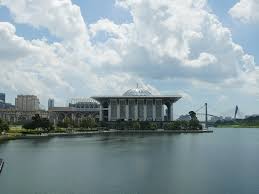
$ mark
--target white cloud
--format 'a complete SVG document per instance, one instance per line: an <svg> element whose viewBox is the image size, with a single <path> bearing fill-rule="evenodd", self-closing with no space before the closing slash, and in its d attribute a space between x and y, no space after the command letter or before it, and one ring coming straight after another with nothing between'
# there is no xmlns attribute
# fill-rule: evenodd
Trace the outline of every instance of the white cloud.
<svg viewBox="0 0 259 194"><path fill-rule="evenodd" d="M222 25L215 15L208 10L206 1L190 0L186 1L174 0L175 1L167 0L158 1L150 0L118 0L117 5L122 6L130 11L133 19L132 23L123 27L128 29L118 30L123 25L117 25L110 21L105 20L105 24L101 28L96 28L101 22L103 25L103 20L91 25L95 27L89 29L95 33L98 33L98 29L102 31L112 32L117 36L112 36L109 40L103 43L106 47L117 51L122 56L121 69L113 65L108 66L108 68L114 68L133 72L139 76L154 79L177 78L196 79L202 81L216 83L221 83L228 79L238 77L241 72L253 70L255 65L253 57L247 54L243 51L242 47L233 42L230 30Z"/></svg>
<svg viewBox="0 0 259 194"><path fill-rule="evenodd" d="M47 87L49 83L54 82L61 87L68 86L60 77L55 69L60 63L58 58L53 51L53 47L44 42L39 40L28 41L20 37L15 34L15 26L9 23L3 23L3 21L0 25L0 40L1 44L0 48L1 52L0 65L1 69L0 74L1 86L19 92L32 92L36 94L42 95L48 92L51 94L51 89Z"/></svg>
<svg viewBox="0 0 259 194"><path fill-rule="evenodd" d="M233 6L229 11L229 13L232 17L237 19L243 22L244 23L258 23L259 21L259 11L258 13L259 7L259 0L241 0Z"/></svg>
<svg viewBox="0 0 259 194"><path fill-rule="evenodd" d="M196 59L192 60L188 60L184 61L183 65L187 64L189 66L193 67L197 67L208 66L208 65L217 63L217 58L215 56L208 53L200 53L199 57Z"/></svg>
<svg viewBox="0 0 259 194"><path fill-rule="evenodd" d="M95 94L115 93L120 94L130 86L133 86L137 82L145 84L143 82L140 78L135 78L125 73L104 74L101 72L94 72L90 69L96 64L92 60L98 57L102 57L99 63L111 61L113 57L106 49L107 54L105 55L99 51L97 53L94 48L91 48L91 53L84 55L80 52L84 52L83 47L79 48L79 52L74 51L68 45L74 43L75 47L77 43L65 41L65 42L51 44L43 40L35 40L29 41L15 34L16 28L11 24L2 22L0 25L0 48L1 52L0 65L1 69L0 74L0 85L3 90L12 91L18 94L34 94L40 96L42 101L46 102L49 96L60 100L77 94L78 90L83 95L87 96ZM63 104L59 100L58 104Z"/></svg>
<svg viewBox="0 0 259 194"><path fill-rule="evenodd" d="M6 22L0 22L0 58L5 61L8 60L15 60L21 57L23 57L30 53L31 52L33 52L37 50L37 47L31 45L28 41L24 40L24 38L16 36L15 34L15 30L16 31L14 26Z"/></svg>
<svg viewBox="0 0 259 194"><path fill-rule="evenodd" d="M189 0L185 1L179 0L131 0L117 1L117 6L122 6L132 14L133 22L125 24L117 24L107 19L103 19L87 26L82 17L80 9L69 0L40 0L36 1L26 0L3 0L1 4L9 8L16 22L30 25L36 28L40 27L47 28L49 32L62 39L60 42L49 43L43 39L29 41L15 34L15 26L9 23L0 23L0 50L6 56L0 59L0 86L19 92L35 93L46 100L48 96L63 99L70 96L101 94L120 94L139 83L147 87L155 94L160 93L152 85L146 84L146 80L177 79L190 80L192 84L201 87L205 86L215 89L226 85L230 87L234 85L251 86L251 90L258 86L257 71L253 57L245 53L241 46L233 42L231 32L221 24L217 17L208 10L206 0ZM101 33L105 33L105 40L101 41L97 38ZM250 79L245 78L250 75ZM184 95L189 99L189 95Z"/></svg>
<svg viewBox="0 0 259 194"><path fill-rule="evenodd" d="M191 95L190 94L186 92L181 90L182 91L177 91L178 94L182 96L184 100L191 102L193 101L193 99Z"/></svg>
<svg viewBox="0 0 259 194"><path fill-rule="evenodd" d="M28 24L34 27L38 28L42 27L46 28L54 35L61 38L66 39L80 39L85 44L88 40L88 33L86 25L81 14L80 7L74 4L72 4L71 0L39 0L35 1L29 0L2 0L0 4L1 4L9 8L10 11L13 16L16 23Z"/></svg>
<svg viewBox="0 0 259 194"><path fill-rule="evenodd" d="M224 95L221 95L219 96L217 102L218 100L217 104L222 103L223 103L228 100L228 97Z"/></svg>

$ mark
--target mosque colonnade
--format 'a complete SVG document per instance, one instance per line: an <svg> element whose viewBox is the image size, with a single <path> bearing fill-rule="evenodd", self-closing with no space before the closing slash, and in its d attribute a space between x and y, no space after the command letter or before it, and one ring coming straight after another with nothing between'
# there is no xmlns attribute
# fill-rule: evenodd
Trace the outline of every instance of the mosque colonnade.
<svg viewBox="0 0 259 194"><path fill-rule="evenodd" d="M173 104L182 97L178 95L170 95L166 96L158 95L152 95L149 91L142 88L137 88L129 90L121 96L97 96L91 97L96 100L100 103L99 117L100 121L115 121L119 120L130 121L165 121L163 120L172 121L173 119Z"/></svg>

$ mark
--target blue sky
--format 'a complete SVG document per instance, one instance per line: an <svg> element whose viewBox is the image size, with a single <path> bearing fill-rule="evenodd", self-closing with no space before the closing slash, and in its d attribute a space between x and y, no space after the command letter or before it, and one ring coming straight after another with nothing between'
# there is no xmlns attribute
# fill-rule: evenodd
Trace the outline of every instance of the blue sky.
<svg viewBox="0 0 259 194"><path fill-rule="evenodd" d="M244 24L240 22L233 19L228 13L229 9L239 1L235 0L221 1L213 0L209 0L209 3L211 7L213 12L219 17L221 22L230 29L233 35L233 37L234 41L241 45L246 51L254 56L255 56L256 62L257 62L259 58L258 45L255 40L257 39L257 35L259 31L259 25L249 24Z"/></svg>
<svg viewBox="0 0 259 194"><path fill-rule="evenodd" d="M39 96L42 103L45 107L48 97L55 97L57 105L64 105L69 97L90 96L97 94L120 94L127 89L135 86L137 82L153 91L163 94L180 94L185 97L175 105L175 112L176 116L183 114L206 102L209 104L209 111L215 114L222 114L228 112L238 105L244 114L254 114L259 113L258 98L258 62L259 58L258 45L259 22L253 14L253 9L249 12L255 19L251 22L243 22L242 18L247 18L240 9L246 9L239 0L217 0L199 1L205 3L205 6L192 7L187 3L176 0L166 1L162 3L150 0L143 0L139 4L134 1L127 0L120 4L115 5L115 0L64 0L68 4L60 5L58 0L47 2L41 1L41 6L25 0L23 6L18 6L19 1L4 0L0 8L0 22L6 22L14 27L17 31L8 35L11 41L4 42L8 38L0 39L6 47L2 48L3 53L9 53L12 48L12 41L18 37L24 39L19 41L21 49L13 51L14 58L0 59L0 65L7 76L2 76L1 88L7 95L8 101L14 103L14 97L18 94L35 94ZM10 32L11 27L3 25L2 32ZM68 28L64 15L73 21ZM216 25L219 32L214 34L212 28ZM53 9L58 11L45 17ZM170 10L166 15L160 10ZM200 0L191 0L195 4ZM15 80L10 81L11 74ZM80 7L80 11L76 9L76 5ZM231 8L235 11L230 13ZM191 17L186 19L185 15ZM230 34L225 31L229 30Z"/></svg>

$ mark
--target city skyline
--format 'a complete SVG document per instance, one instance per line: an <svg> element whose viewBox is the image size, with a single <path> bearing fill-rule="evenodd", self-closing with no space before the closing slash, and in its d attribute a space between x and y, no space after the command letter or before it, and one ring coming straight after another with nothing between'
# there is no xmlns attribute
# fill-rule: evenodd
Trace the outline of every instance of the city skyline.
<svg viewBox="0 0 259 194"><path fill-rule="evenodd" d="M54 98L57 105L64 105L69 98L81 96L88 97L95 95L113 94L120 95L128 89L134 88L137 82L148 88L155 94L181 94L184 98L176 104L175 111L177 115L183 114L203 103L208 102L210 108L217 109L218 113L223 112L238 105L244 114L256 114L259 107L258 102L259 75L258 64L259 55L256 35L259 31L259 18L256 11L259 6L254 0L244 1L231 0L227 2L214 0L166 1L157 2L148 0L138 1L131 0L121 1L84 1L80 0L50 1L40 1L36 3L25 0L15 5L14 1L2 0L0 4L0 39L2 44L0 57L1 75L0 81L1 92L6 93L6 101L13 103L16 95L21 94L30 94L37 95L46 109L49 98ZM43 17L48 12L53 17Z"/></svg>

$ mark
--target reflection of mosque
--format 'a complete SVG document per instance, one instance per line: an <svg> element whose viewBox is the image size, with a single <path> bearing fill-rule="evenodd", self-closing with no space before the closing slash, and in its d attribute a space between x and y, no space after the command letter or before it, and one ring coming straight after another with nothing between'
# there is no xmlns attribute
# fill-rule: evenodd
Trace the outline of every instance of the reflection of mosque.
<svg viewBox="0 0 259 194"><path fill-rule="evenodd" d="M100 121L112 121L121 120L128 121L132 120L147 121L162 121L166 120L169 121L173 120L173 103L177 102L181 97L177 95L164 96L160 95L152 95L148 90L138 87L134 89L130 89L121 96L97 96L91 97L96 100L100 103L100 110L99 117ZM165 108L165 106L167 114L165 118Z"/></svg>

